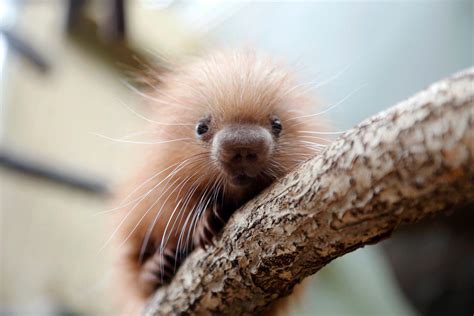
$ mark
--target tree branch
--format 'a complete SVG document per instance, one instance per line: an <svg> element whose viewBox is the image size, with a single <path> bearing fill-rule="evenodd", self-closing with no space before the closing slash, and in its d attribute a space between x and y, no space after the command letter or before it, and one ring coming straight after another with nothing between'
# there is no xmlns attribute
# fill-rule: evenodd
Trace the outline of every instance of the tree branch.
<svg viewBox="0 0 474 316"><path fill-rule="evenodd" d="M447 211L454 206L474 200L474 67L437 83L407 100L365 121L343 135L320 155L308 161L275 184L234 214L213 247L194 251L179 270L170 285L159 289L145 311L145 315L189 314L224 315L253 314L264 309L278 298L289 294L294 286L304 278L315 273L332 260L356 249L388 237L400 224L418 221L435 213Z"/></svg>

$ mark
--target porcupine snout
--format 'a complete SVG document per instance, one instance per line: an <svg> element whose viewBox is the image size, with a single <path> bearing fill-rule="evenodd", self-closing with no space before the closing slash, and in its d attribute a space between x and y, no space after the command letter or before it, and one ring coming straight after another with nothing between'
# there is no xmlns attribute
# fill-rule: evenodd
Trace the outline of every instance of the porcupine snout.
<svg viewBox="0 0 474 316"><path fill-rule="evenodd" d="M249 183L261 172L268 160L273 150L273 140L269 131L262 127L257 125L231 125L220 130L213 139L213 152L215 157L222 167L225 173L229 175L232 183L236 185L244 185Z"/></svg>

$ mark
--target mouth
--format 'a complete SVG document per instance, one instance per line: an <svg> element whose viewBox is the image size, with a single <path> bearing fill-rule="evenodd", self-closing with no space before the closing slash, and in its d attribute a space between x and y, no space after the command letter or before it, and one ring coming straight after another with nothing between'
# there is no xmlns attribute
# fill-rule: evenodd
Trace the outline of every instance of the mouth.
<svg viewBox="0 0 474 316"><path fill-rule="evenodd" d="M241 173L231 177L231 183L237 186L243 186L251 184L255 179L255 177L251 177L243 173Z"/></svg>

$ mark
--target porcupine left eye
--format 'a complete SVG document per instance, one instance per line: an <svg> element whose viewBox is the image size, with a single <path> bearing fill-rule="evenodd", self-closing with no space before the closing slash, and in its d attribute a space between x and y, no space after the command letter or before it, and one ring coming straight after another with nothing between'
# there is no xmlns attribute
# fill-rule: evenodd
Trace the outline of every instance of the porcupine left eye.
<svg viewBox="0 0 474 316"><path fill-rule="evenodd" d="M198 135L202 135L206 133L208 130L209 129L207 124L203 123L199 123L196 128L196 132Z"/></svg>
<svg viewBox="0 0 474 316"><path fill-rule="evenodd" d="M207 120L202 120L199 122L198 123L196 127L196 133L198 136L202 136L203 135L209 131L209 120L205 119Z"/></svg>
<svg viewBox="0 0 474 316"><path fill-rule="evenodd" d="M282 130L282 125L280 120L277 118L273 118L271 121L271 125L273 133L278 137Z"/></svg>

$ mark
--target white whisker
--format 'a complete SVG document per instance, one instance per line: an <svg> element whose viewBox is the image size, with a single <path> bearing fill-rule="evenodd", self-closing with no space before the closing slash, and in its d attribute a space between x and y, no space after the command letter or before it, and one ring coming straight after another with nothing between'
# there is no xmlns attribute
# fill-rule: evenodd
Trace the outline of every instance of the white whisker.
<svg viewBox="0 0 474 316"><path fill-rule="evenodd" d="M169 235L167 239L166 237L168 228L168 227L172 219L173 218L178 206L176 207L175 207L167 222L162 238L160 246L160 249L164 249L170 237ZM197 173L201 171L205 166L205 165L200 168L200 169L196 171L196 173L188 177L186 181L183 185L188 181L192 178L190 177L193 176ZM170 235L174 227L174 223L173 226L170 230ZM175 222L175 224L177 220L176 218ZM165 237L166 238L166 242L165 239Z"/></svg>
<svg viewBox="0 0 474 316"><path fill-rule="evenodd" d="M299 133L318 134L323 135L339 135L345 133L350 130L346 130L344 131L326 132L327 131L322 132L314 131L296 131Z"/></svg>
<svg viewBox="0 0 474 316"><path fill-rule="evenodd" d="M301 143L305 144L309 144L309 145L317 147L324 148L327 146L319 143L308 141L299 140L298 142Z"/></svg>
<svg viewBox="0 0 474 316"><path fill-rule="evenodd" d="M153 230L166 204L169 199L174 192L179 188L183 186L188 180L192 178L193 175L189 175L180 182L179 184L174 187L173 191L170 192L160 208L152 221L149 226L144 239L140 253L139 261L141 261L147 246ZM153 204L146 212L147 214L150 210L163 196L175 183L176 181L169 186L165 185L168 187ZM173 214L179 205L179 202L173 211ZM202 162L200 159L193 162ZM144 219L142 217L139 222ZM161 252L164 248L160 248ZM164 233L166 235L166 228ZM181 198L180 201L181 203Z"/></svg>
<svg viewBox="0 0 474 316"><path fill-rule="evenodd" d="M178 107L195 112L196 111L191 108L183 105L178 103L171 103L164 100L147 94L143 92L136 88L125 80L121 80L122 83L129 89L133 92L142 97L149 100L154 101L154 103L162 104L175 107ZM152 87L156 89L157 88L150 84L148 84ZM159 93L163 95L165 95L160 91Z"/></svg>
<svg viewBox="0 0 474 316"><path fill-rule="evenodd" d="M314 90L319 88L329 83L330 83L338 78L348 70L351 66L351 64L349 64L341 70L339 71L335 74L321 81L314 80L306 83L300 84L286 91L285 95L286 95L300 88L304 88L308 86L307 90Z"/></svg>
<svg viewBox="0 0 474 316"><path fill-rule="evenodd" d="M127 202L126 201L136 192L145 185L151 181L164 172L177 165L188 161L193 158L197 156L198 155L195 155L191 157L183 160L167 167L167 168L163 169L152 176L142 183L129 193L128 193L126 197L122 199L118 206L117 206L113 208L98 212L95 215L101 214L108 213L121 209L137 201L143 197L143 195L138 196L138 197Z"/></svg>
<svg viewBox="0 0 474 316"><path fill-rule="evenodd" d="M310 135L300 135L296 137L301 138L307 138L320 140L327 143L329 141L331 140L329 140L321 137Z"/></svg>
<svg viewBox="0 0 474 316"><path fill-rule="evenodd" d="M116 228L108 239L104 244L99 251L100 252L107 246L130 215L146 197L163 183L163 182L168 180L167 184L179 171L183 169L186 164L189 160L186 160L185 162L178 165L173 171L144 194L141 198L127 213L121 220ZM145 213L134 228L135 229L147 214L154 205L154 203ZM127 240L131 234L125 239Z"/></svg>
<svg viewBox="0 0 474 316"><path fill-rule="evenodd" d="M119 139L111 137L99 133L93 132L89 132L92 134L99 137L112 141L122 143L134 144L153 145L169 143L175 142L188 140L192 140L192 138L181 138L169 140L159 141L155 142L135 141L127 140L123 139Z"/></svg>
<svg viewBox="0 0 474 316"><path fill-rule="evenodd" d="M321 111L317 113L306 115L295 117L290 118L286 121L290 121L304 118L308 118L321 115L333 109L341 104L353 95L364 87L368 84L364 84L359 87L353 90L336 103ZM296 124L297 125L301 123Z"/></svg>
<svg viewBox="0 0 474 316"><path fill-rule="evenodd" d="M124 101L119 99L119 103L131 112L136 116L150 123L158 125L169 126L194 126L194 124L184 123L175 123L161 122L153 120L150 119L139 113L126 104Z"/></svg>

